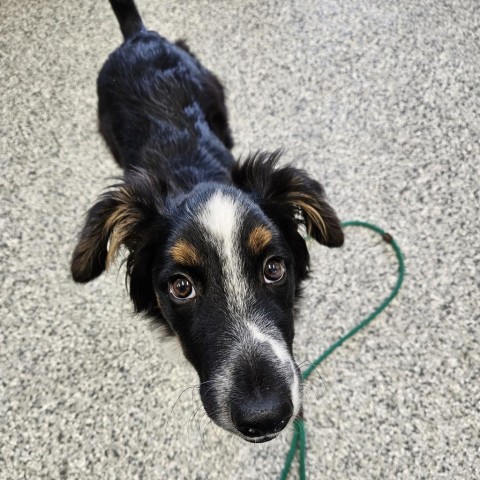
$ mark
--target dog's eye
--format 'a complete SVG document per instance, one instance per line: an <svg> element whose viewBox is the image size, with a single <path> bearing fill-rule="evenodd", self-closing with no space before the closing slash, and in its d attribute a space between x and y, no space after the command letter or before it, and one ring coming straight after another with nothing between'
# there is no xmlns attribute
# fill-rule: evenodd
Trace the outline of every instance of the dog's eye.
<svg viewBox="0 0 480 480"><path fill-rule="evenodd" d="M264 269L264 279L266 283L274 283L280 281L284 277L285 273L285 266L283 261L278 258L272 257L265 262Z"/></svg>
<svg viewBox="0 0 480 480"><path fill-rule="evenodd" d="M196 293L192 283L187 277L179 276L169 282L169 293L171 297L175 300L185 300L194 298L196 295Z"/></svg>

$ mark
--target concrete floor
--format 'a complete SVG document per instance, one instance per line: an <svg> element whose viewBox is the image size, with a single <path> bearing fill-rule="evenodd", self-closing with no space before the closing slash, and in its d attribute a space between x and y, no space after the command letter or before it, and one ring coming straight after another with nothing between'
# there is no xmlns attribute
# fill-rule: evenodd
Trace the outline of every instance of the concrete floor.
<svg viewBox="0 0 480 480"><path fill-rule="evenodd" d="M408 274L401 295L383 315L321 366L306 392L305 410L308 432L308 470L310 479L480 478L480 311L479 178L480 152L480 10L477 0L328 0L276 1L138 0L146 25L172 39L185 37L198 57L222 78L227 88L237 155L258 149L286 148L285 160L304 167L323 183L341 218L373 221L391 231L405 251ZM194 388L197 379L188 364L165 358L165 348L144 320L133 318L123 284L123 273L114 271L85 286L77 286L69 276L69 258L86 209L119 172L96 130L96 74L106 57L120 43L121 35L107 1L3 0L0 12L1 159L0 262L0 479L277 479L291 433L262 446L251 446L207 423ZM295 346L298 363L309 361L385 297L395 279L395 259L385 243L367 232L348 230L345 248L335 252L312 244L313 272L298 320Z"/></svg>

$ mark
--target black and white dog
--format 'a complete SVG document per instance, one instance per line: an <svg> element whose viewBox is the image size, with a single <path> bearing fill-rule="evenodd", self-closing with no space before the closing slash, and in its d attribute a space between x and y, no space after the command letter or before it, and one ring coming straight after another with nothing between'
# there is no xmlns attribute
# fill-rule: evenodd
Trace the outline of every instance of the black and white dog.
<svg viewBox="0 0 480 480"><path fill-rule="evenodd" d="M111 54L99 74L98 85L100 129L113 155L124 171L123 181L106 192L90 210L73 255L71 268L75 282L87 282L99 276L112 261L122 245L128 250L127 267L130 294L136 312L144 314L165 327L180 343L187 359L195 367L201 381L200 395L207 414L220 426L251 442L270 441L301 413L302 397L301 375L292 355L294 304L299 295L301 282L307 277L309 257L305 242L298 229L302 223L309 234L321 244L336 248L343 244L343 233L337 216L326 201L323 187L303 171L292 167L277 167L279 154L256 153L242 162L236 162L230 151L232 144L223 89L217 78L200 64L182 41L172 44L155 32L146 31L133 0L110 0L124 36L124 43Z"/></svg>

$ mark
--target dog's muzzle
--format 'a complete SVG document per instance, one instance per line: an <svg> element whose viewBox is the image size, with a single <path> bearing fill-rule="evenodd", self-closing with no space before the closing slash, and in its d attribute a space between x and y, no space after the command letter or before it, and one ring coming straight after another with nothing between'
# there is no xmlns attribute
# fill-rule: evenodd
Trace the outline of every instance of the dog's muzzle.
<svg viewBox="0 0 480 480"><path fill-rule="evenodd" d="M231 420L237 433L246 440L254 442L261 442L273 439L288 425L293 416L298 413L299 382L292 358L282 360L278 358L268 344L257 342L236 358L233 369L231 372L232 378L230 395L228 400Z"/></svg>

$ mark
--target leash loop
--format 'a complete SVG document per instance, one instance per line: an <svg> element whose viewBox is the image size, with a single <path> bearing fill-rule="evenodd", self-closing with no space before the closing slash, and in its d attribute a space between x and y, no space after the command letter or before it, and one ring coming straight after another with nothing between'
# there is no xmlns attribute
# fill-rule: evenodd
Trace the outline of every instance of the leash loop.
<svg viewBox="0 0 480 480"><path fill-rule="evenodd" d="M379 227L373 224L361 221L347 221L342 223L342 227L362 227L373 231L381 235L382 239L391 246L395 253L398 264L397 281L391 292L375 310L336 341L314 360L302 373L302 377L305 381L317 367L329 356L346 341L363 329L377 317L392 301L397 295L402 285L405 273L405 266L402 251L393 237ZM297 451L299 452L299 472L300 480L306 480L306 433L304 419L297 419L294 423L294 432L288 453L280 476L280 480L286 480L290 471L293 460Z"/></svg>

